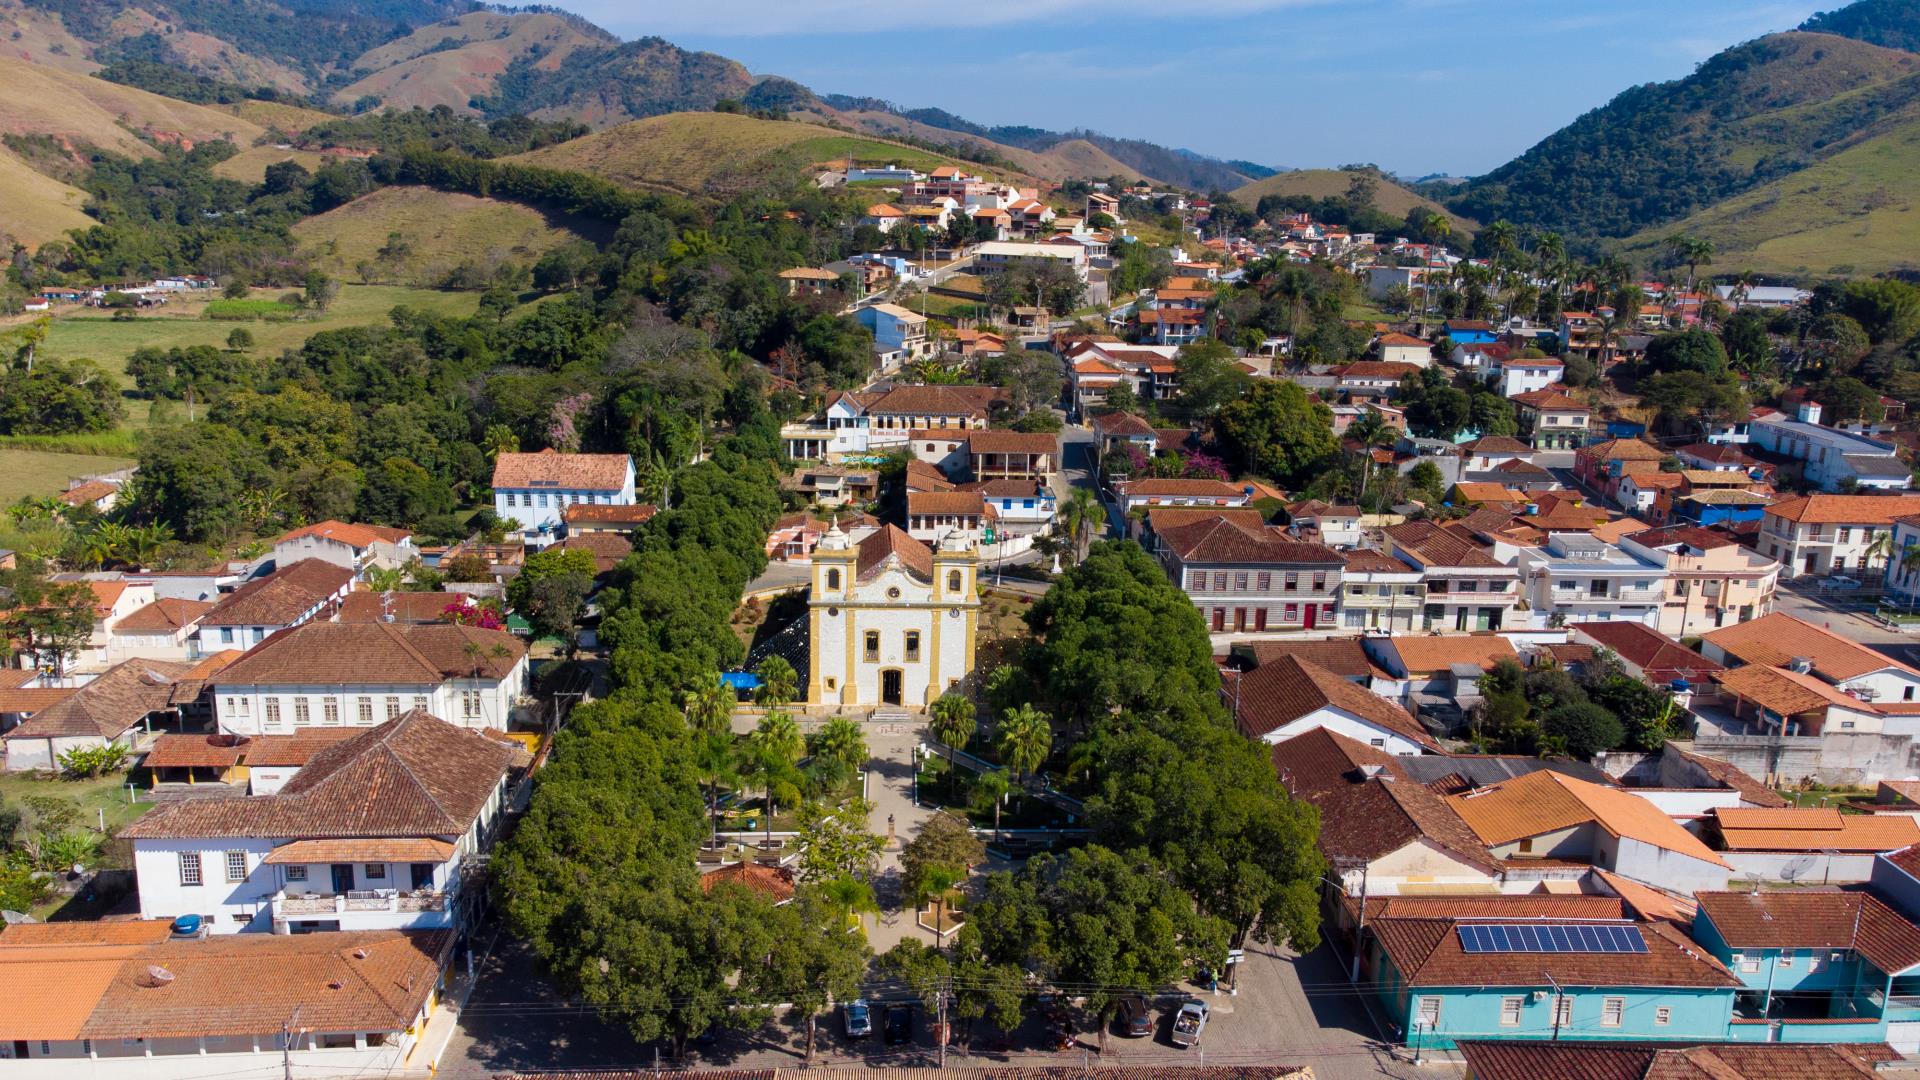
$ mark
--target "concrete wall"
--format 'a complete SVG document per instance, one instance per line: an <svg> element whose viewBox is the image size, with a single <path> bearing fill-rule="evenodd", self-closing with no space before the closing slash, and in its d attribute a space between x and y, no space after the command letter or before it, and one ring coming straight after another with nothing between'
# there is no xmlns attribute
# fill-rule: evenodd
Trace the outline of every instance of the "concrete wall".
<svg viewBox="0 0 1920 1080"><path fill-rule="evenodd" d="M1605 866L1624 876L1686 895L1702 890L1721 890L1727 887L1729 871L1726 867L1689 855L1624 837L1617 838L1603 832L1598 837L1594 861L1596 865Z"/></svg>
<svg viewBox="0 0 1920 1080"><path fill-rule="evenodd" d="M1787 853L1723 852L1722 856L1733 866L1732 880L1737 882L1757 878L1764 881L1789 881L1801 884L1840 884L1868 881L1872 876L1875 857L1869 854L1832 854L1816 852Z"/></svg>

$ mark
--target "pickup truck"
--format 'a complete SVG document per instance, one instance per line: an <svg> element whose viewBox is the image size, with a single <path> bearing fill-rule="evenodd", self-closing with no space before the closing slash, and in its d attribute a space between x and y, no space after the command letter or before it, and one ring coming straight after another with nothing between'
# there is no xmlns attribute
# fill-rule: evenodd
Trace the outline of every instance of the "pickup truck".
<svg viewBox="0 0 1920 1080"><path fill-rule="evenodd" d="M1206 1003L1196 1000L1183 1003L1174 1018L1170 1034L1170 1040L1174 1046L1184 1049L1197 1045L1200 1041L1209 1017L1209 1008Z"/></svg>

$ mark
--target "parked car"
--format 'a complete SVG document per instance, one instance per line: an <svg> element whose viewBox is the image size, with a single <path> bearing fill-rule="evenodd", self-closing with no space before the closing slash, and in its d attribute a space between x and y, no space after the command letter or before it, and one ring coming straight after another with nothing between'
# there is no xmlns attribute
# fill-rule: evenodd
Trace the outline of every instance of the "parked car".
<svg viewBox="0 0 1920 1080"><path fill-rule="evenodd" d="M857 999L843 1006L843 1025L845 1036L851 1039L869 1037L872 1032L871 1009L866 999Z"/></svg>
<svg viewBox="0 0 1920 1080"><path fill-rule="evenodd" d="M1862 584L1859 580L1842 575L1834 575L1824 579L1820 583L1821 588L1832 591L1855 590L1862 588Z"/></svg>
<svg viewBox="0 0 1920 1080"><path fill-rule="evenodd" d="M1172 1044L1183 1049L1198 1045L1208 1020L1210 1009L1204 1001L1191 1000L1183 1003L1175 1016L1170 1036Z"/></svg>
<svg viewBox="0 0 1920 1080"><path fill-rule="evenodd" d="M887 1010L884 1031L884 1040L887 1045L897 1045L913 1042L913 1010L911 1005L894 1005Z"/></svg>
<svg viewBox="0 0 1920 1080"><path fill-rule="evenodd" d="M1153 1022L1145 996L1135 994L1122 997L1118 1003L1117 1014L1117 1021L1120 1033L1128 1037L1145 1037L1151 1035L1153 1028Z"/></svg>

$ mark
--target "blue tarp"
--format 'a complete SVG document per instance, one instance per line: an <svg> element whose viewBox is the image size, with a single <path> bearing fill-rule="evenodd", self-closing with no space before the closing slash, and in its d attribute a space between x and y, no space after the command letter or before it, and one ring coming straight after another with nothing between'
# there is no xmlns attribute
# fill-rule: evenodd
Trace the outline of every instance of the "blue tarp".
<svg viewBox="0 0 1920 1080"><path fill-rule="evenodd" d="M737 691L744 690L755 690L761 686L761 681L758 676L750 672L722 672L720 676L721 683Z"/></svg>

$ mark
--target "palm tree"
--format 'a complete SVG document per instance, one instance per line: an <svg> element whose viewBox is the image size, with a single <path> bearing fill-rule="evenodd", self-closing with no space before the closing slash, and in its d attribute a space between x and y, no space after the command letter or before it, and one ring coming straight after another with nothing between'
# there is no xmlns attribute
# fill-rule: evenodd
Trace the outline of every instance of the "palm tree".
<svg viewBox="0 0 1920 1080"><path fill-rule="evenodd" d="M810 754L817 760L825 760L837 763L854 772L871 757L860 724L849 717L839 716L831 719L808 740Z"/></svg>
<svg viewBox="0 0 1920 1080"><path fill-rule="evenodd" d="M719 796L721 788L739 784L742 778L738 767L739 759L732 739L724 734L707 733L699 736L694 747L693 762L701 783L706 786L711 826L710 834L717 834Z"/></svg>
<svg viewBox="0 0 1920 1080"><path fill-rule="evenodd" d="M761 683L756 693L756 703L775 709L791 703L797 695L797 673L789 662L778 655L768 657L755 672Z"/></svg>
<svg viewBox="0 0 1920 1080"><path fill-rule="evenodd" d="M973 790L976 809L983 809L990 804L994 817L994 830L997 835L1000 829L1002 808L1005 797L1011 790L1012 786L1005 772L998 769L981 774Z"/></svg>
<svg viewBox="0 0 1920 1080"><path fill-rule="evenodd" d="M1088 541L1087 537L1097 523L1104 518L1104 510L1089 488L1075 488L1059 509L1058 514L1072 542L1075 563L1084 560Z"/></svg>
<svg viewBox="0 0 1920 1080"><path fill-rule="evenodd" d="M930 706L930 729L936 741L948 750L948 787L951 792L954 781L953 751L964 749L976 730L976 710L973 702L960 694L949 692L944 694Z"/></svg>
<svg viewBox="0 0 1920 1080"><path fill-rule="evenodd" d="M1032 775L1047 760L1052 744L1052 730L1047 717L1030 705L1022 705L1007 712L1001 719L998 730L997 748L1002 762L1014 773L1017 780L1023 781Z"/></svg>
<svg viewBox="0 0 1920 1080"><path fill-rule="evenodd" d="M912 899L916 908L931 902L935 905L934 926L937 940L944 939L942 928L945 919L947 895L967 877L965 871L949 866L931 865L922 869L919 875L915 894Z"/></svg>
<svg viewBox="0 0 1920 1080"><path fill-rule="evenodd" d="M1910 576L1920 571L1920 544L1910 543L1903 549L1899 565L1903 576ZM1910 611L1914 605L1916 590L1912 588L1906 588Z"/></svg>
<svg viewBox="0 0 1920 1080"><path fill-rule="evenodd" d="M1877 532L1863 553L1869 565L1877 558L1885 560L1890 558L1893 548L1892 533L1888 532Z"/></svg>
<svg viewBox="0 0 1920 1080"><path fill-rule="evenodd" d="M756 748L787 764L791 764L799 759L805 751L805 740L794 718L789 714L777 709L764 715L748 738L749 743Z"/></svg>
<svg viewBox="0 0 1920 1080"><path fill-rule="evenodd" d="M1360 443L1361 467L1360 498L1364 498L1369 477L1373 469L1372 451L1377 447L1391 445L1397 440L1398 432L1388 424L1377 410L1369 407L1347 428L1346 437Z"/></svg>
<svg viewBox="0 0 1920 1080"><path fill-rule="evenodd" d="M696 733L724 735L728 732L734 705L734 695L731 689L716 678L711 684L686 692L683 698L684 713L690 729Z"/></svg>
<svg viewBox="0 0 1920 1080"><path fill-rule="evenodd" d="M1679 233L1666 237L1664 244L1677 261L1684 263L1689 268L1687 292L1694 293L1699 265L1711 265L1715 246L1711 240Z"/></svg>
<svg viewBox="0 0 1920 1080"><path fill-rule="evenodd" d="M864 925L856 920L858 916L870 913L877 913L881 910L870 883L850 874L844 874L821 883L819 891L822 899L841 914L843 921L851 926L860 925L864 934Z"/></svg>

